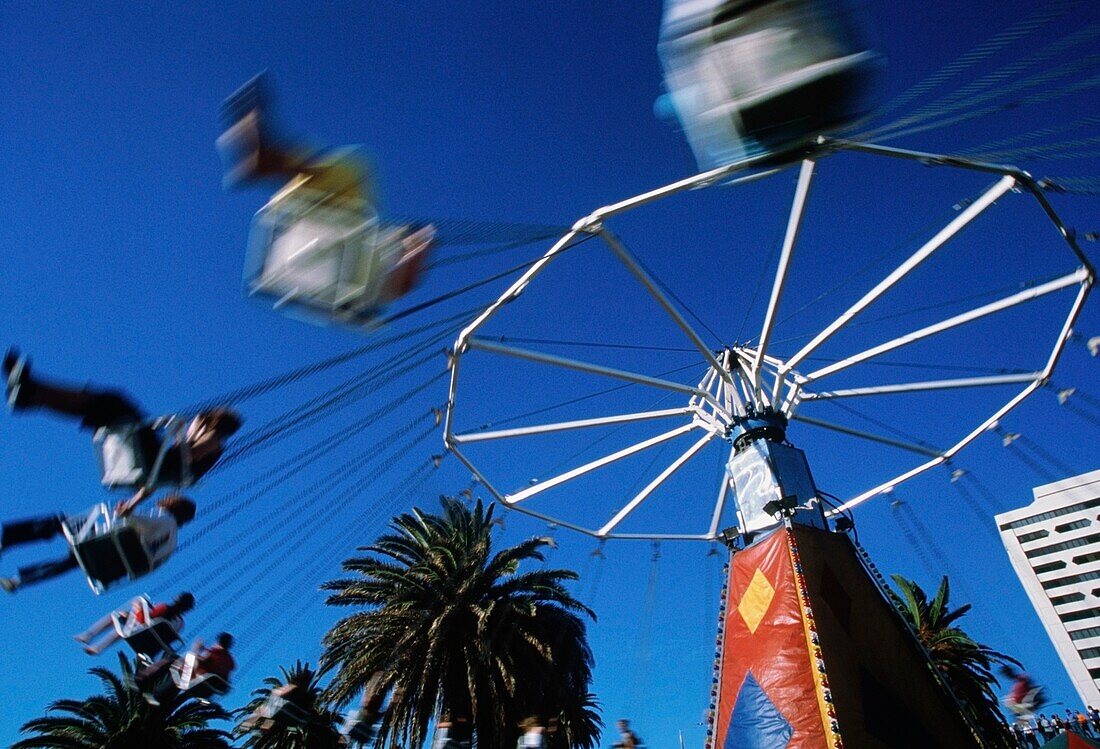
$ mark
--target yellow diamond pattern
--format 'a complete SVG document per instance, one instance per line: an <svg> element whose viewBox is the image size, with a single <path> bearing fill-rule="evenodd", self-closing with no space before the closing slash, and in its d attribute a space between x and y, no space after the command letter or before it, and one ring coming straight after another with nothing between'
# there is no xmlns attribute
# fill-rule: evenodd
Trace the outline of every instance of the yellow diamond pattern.
<svg viewBox="0 0 1100 749"><path fill-rule="evenodd" d="M775 590L762 572L758 568L738 604L737 609L749 629L750 633L754 634L774 598Z"/></svg>

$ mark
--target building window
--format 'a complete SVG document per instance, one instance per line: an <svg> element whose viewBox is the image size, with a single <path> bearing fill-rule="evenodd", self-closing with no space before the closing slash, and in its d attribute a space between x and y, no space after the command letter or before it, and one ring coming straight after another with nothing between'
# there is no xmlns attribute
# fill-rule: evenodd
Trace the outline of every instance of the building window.
<svg viewBox="0 0 1100 749"><path fill-rule="evenodd" d="M1080 630L1070 631L1069 635L1072 640L1077 640L1100 636L1100 627L1092 627Z"/></svg>
<svg viewBox="0 0 1100 749"><path fill-rule="evenodd" d="M1075 530L1089 526L1092 522L1087 518L1083 518L1078 520L1056 526L1054 530L1059 533L1069 532L1070 531Z"/></svg>
<svg viewBox="0 0 1100 749"><path fill-rule="evenodd" d="M1088 659L1093 658L1100 657L1100 647L1090 647L1078 651L1079 655L1084 659Z"/></svg>
<svg viewBox="0 0 1100 749"><path fill-rule="evenodd" d="M1096 533L1078 538L1025 551L1025 556L1029 558L1033 558L1083 546L1093 545L1100 542L1100 533Z"/></svg>
<svg viewBox="0 0 1100 749"><path fill-rule="evenodd" d="M1054 579L1041 582L1042 587L1047 590L1077 583L1100 579L1100 571L1093 571Z"/></svg>
<svg viewBox="0 0 1100 749"><path fill-rule="evenodd" d="M1033 569L1036 574L1042 574L1053 571L1063 569L1067 566L1067 563L1063 561L1055 561L1036 565Z"/></svg>
<svg viewBox="0 0 1100 749"><path fill-rule="evenodd" d="M1081 565L1100 560L1100 552L1091 552L1085 554L1073 557L1072 560L1075 564Z"/></svg>
<svg viewBox="0 0 1100 749"><path fill-rule="evenodd" d="M1059 614L1059 618L1066 623L1094 618L1100 614L1100 609L1096 608L1082 610L1061 614Z"/></svg>
<svg viewBox="0 0 1100 749"><path fill-rule="evenodd" d="M1084 600L1085 598L1084 594L1078 592L1050 598L1051 603L1056 606L1071 603L1078 602Z"/></svg>
<svg viewBox="0 0 1100 749"><path fill-rule="evenodd" d="M1100 678L1100 668L1092 668L1088 670L1091 677L1095 680Z"/></svg>
<svg viewBox="0 0 1100 749"><path fill-rule="evenodd" d="M1022 544L1044 538L1050 535L1048 530L1038 530L1019 535L1017 538L1018 542Z"/></svg>
<svg viewBox="0 0 1100 749"><path fill-rule="evenodd" d="M1096 498L1072 505L1003 524L999 526L1002 531L1011 530L1083 510L1098 507L1100 507L1100 498Z"/></svg>

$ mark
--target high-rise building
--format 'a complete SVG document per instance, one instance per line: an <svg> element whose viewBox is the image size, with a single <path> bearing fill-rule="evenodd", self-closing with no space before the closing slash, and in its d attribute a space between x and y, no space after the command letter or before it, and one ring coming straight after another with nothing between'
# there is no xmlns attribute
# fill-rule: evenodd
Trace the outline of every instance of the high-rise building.
<svg viewBox="0 0 1100 749"><path fill-rule="evenodd" d="M1011 562L1084 704L1100 706L1100 469L1085 474L1033 488L1034 500L1030 505L998 515L996 521Z"/></svg>

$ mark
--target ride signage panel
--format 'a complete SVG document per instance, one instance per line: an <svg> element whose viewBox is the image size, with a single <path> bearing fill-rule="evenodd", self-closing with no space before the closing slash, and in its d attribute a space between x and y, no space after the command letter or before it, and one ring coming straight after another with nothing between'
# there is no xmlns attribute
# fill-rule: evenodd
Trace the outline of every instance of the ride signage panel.
<svg viewBox="0 0 1100 749"><path fill-rule="evenodd" d="M736 497L742 533L757 532L778 525L779 519L764 509L770 502L793 497L798 503L792 520L801 524L822 528L826 528L824 518L804 453L800 449L766 440L756 440L732 457L727 467L727 472Z"/></svg>

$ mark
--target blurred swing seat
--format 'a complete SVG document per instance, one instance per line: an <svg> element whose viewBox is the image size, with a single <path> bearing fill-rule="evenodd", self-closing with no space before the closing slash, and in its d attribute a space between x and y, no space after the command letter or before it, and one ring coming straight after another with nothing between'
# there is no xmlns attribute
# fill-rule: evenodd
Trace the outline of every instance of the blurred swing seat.
<svg viewBox="0 0 1100 749"><path fill-rule="evenodd" d="M349 713L344 724L341 728L340 732L348 741L366 745L373 741L375 737L375 727L380 716L376 714L372 716L364 716L360 709Z"/></svg>
<svg viewBox="0 0 1100 749"><path fill-rule="evenodd" d="M188 487L194 482L190 466L190 458L186 436L187 423L185 419L175 416L166 416L147 423L114 425L97 429L93 436L93 444L96 450L101 472L101 483L110 489L167 486ZM180 451L181 470L174 476L163 471L166 457L172 448Z"/></svg>
<svg viewBox="0 0 1100 749"><path fill-rule="evenodd" d="M171 678L177 690L182 693L200 700L207 700L212 697L226 695L230 690L230 684L219 675L211 673L196 674L198 662L197 657L194 653L188 653L182 658L174 662L170 668Z"/></svg>
<svg viewBox="0 0 1100 749"><path fill-rule="evenodd" d="M153 568L154 554L145 545L137 529L130 524L127 518L117 518L105 504L98 504L87 515L68 517L61 527L74 556L94 593L99 595L113 584L125 578L132 580L149 573Z"/></svg>
<svg viewBox="0 0 1100 749"><path fill-rule="evenodd" d="M387 303L409 291L419 277L419 268L434 236L434 228L383 225L367 200L313 189L314 180L297 178L275 196L254 216L245 282L250 294L272 298L275 309L284 309L313 322L334 323L370 329L376 327Z"/></svg>
<svg viewBox="0 0 1100 749"><path fill-rule="evenodd" d="M111 619L115 630L123 641L128 645L145 665L150 665L160 654L171 654L176 652L178 646L184 644L180 632L182 624L181 619L155 618L151 616L151 603L148 597L142 596L137 600L141 616L135 616L133 610L129 615L124 617L117 612L111 613Z"/></svg>
<svg viewBox="0 0 1100 749"><path fill-rule="evenodd" d="M280 693L278 688L270 693L265 700L246 721L241 724L242 729L259 733L264 733L280 723L288 723L297 726L304 726L309 722L310 716L307 710L286 696L289 692Z"/></svg>
<svg viewBox="0 0 1100 749"><path fill-rule="evenodd" d="M809 143L814 136L844 127L866 113L865 95L878 63L878 56L858 43L855 21L835 0L667 0L659 47L669 96L701 170L708 170L761 154L782 154Z"/></svg>

